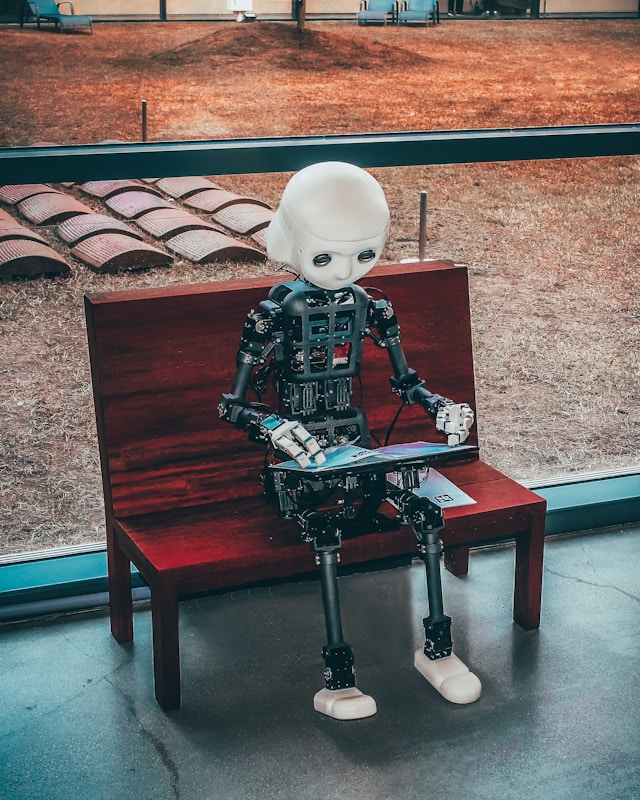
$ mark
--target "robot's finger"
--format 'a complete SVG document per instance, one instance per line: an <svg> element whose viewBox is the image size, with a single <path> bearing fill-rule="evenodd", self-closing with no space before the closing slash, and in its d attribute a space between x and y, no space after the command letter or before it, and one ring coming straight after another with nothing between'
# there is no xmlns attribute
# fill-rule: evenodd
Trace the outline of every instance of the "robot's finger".
<svg viewBox="0 0 640 800"><path fill-rule="evenodd" d="M446 426L450 419L449 415L445 409L441 408L438 412L436 418L436 426L437 430L444 431Z"/></svg>
<svg viewBox="0 0 640 800"><path fill-rule="evenodd" d="M461 422L467 430L471 428L473 424L475 419L475 415L473 410L466 404L462 404L461 409L462 414L462 418Z"/></svg>
<svg viewBox="0 0 640 800"><path fill-rule="evenodd" d="M295 458L295 459L300 466L305 469L311 466L311 461L305 452L301 450Z"/></svg>
<svg viewBox="0 0 640 800"><path fill-rule="evenodd" d="M291 428L290 432L300 444L302 444L305 450L312 455L315 455L320 449L320 447L316 440L301 424L297 423Z"/></svg>
<svg viewBox="0 0 640 800"><path fill-rule="evenodd" d="M307 441L314 439L304 426L299 423L294 423L289 432L301 443L305 445Z"/></svg>
<svg viewBox="0 0 640 800"><path fill-rule="evenodd" d="M275 438L273 444L276 447L292 457L301 467L306 468L310 466L311 462L307 454L297 443L285 436L280 436Z"/></svg>
<svg viewBox="0 0 640 800"><path fill-rule="evenodd" d="M447 443L449 447L454 447L463 443L467 439L468 435L468 431L460 431L462 432L448 434Z"/></svg>
<svg viewBox="0 0 640 800"><path fill-rule="evenodd" d="M457 430L461 432L467 431L472 427L474 420L474 411L466 404L445 406L439 410L436 419L436 427L440 430L449 433Z"/></svg>
<svg viewBox="0 0 640 800"><path fill-rule="evenodd" d="M322 451L321 447L313 435L306 430L301 424L296 424L290 431L302 446L308 455L315 460L316 464L320 465L326 462L326 457Z"/></svg>

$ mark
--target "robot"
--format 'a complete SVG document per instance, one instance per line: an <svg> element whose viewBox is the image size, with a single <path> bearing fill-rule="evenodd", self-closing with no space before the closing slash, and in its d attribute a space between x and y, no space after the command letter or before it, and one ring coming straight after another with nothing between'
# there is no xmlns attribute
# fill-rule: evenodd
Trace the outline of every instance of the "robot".
<svg viewBox="0 0 640 800"><path fill-rule="evenodd" d="M360 374L365 337L387 351L392 369L391 388L405 403L421 405L448 440L439 450L462 448L475 419L471 408L429 391L416 372L408 366L402 348L399 324L390 301L356 284L372 269L381 256L389 225L389 212L382 187L368 172L348 163L326 162L306 167L290 178L267 232L267 255L294 274L294 279L275 285L260 306L248 314L241 337L233 384L220 400L219 415L267 448L270 458L262 477L266 498L278 506L281 517L297 519L319 567L327 640L323 650L325 687L314 696L314 709L334 719L361 719L377 713L376 701L356 686L353 649L344 641L336 570L343 538L411 524L426 568L429 615L424 621L426 643L414 656L414 665L442 696L454 703L471 703L481 695L481 682L452 651L451 618L444 614L440 573L442 509L416 492L430 464L419 446L408 445L399 457L394 447L372 448L365 412L351 404L354 381ZM275 385L280 402L277 411L247 398L251 389L259 399L270 380ZM384 500L391 500L399 513L395 520L379 512Z"/></svg>

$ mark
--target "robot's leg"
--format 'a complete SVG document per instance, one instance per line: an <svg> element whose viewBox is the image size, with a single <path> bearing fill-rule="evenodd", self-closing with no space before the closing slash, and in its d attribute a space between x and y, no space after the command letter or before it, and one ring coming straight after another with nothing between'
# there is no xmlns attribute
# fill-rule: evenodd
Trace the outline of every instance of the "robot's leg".
<svg viewBox="0 0 640 800"><path fill-rule="evenodd" d="M339 720L356 719L368 717L376 713L377 709L374 699L362 693L356 686L353 650L344 640L341 616L337 574L338 552L340 545L340 533L329 517L313 514L312 526L317 526L321 519L322 530L318 529L312 539L312 547L316 553L316 558L320 571L322 597L327 637L327 642L322 651L325 664L325 687L314 696L314 708L321 713Z"/></svg>
<svg viewBox="0 0 640 800"><path fill-rule="evenodd" d="M479 680L452 651L451 628L451 618L444 614L440 567L440 558L442 551L442 543L439 538L439 532L444 525L442 511L425 498L416 498L411 504L409 518L420 545L420 554L426 569L429 616L423 620L426 638L425 647L417 650L414 656L414 666L446 700L460 704L472 703L480 697L482 687Z"/></svg>

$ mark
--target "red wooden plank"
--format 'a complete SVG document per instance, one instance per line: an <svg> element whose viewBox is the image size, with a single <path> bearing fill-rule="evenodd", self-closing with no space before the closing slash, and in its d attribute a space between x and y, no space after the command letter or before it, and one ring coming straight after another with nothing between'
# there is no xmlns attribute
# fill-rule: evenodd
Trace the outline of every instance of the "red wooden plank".
<svg viewBox="0 0 640 800"><path fill-rule="evenodd" d="M301 543L298 524L290 521L280 520L275 509L269 506L259 497L252 501L234 502L171 511L158 515L154 514L119 520L119 528L129 537L136 552L152 571L176 570L187 580L199 581L203 562L212 565L211 587L230 585L226 580L242 583L247 576L251 580L260 564L265 570L265 579L279 577L301 571L310 571L315 568L313 556L308 546ZM212 513L220 514L220 525L212 522ZM248 518L253 524L247 526Z"/></svg>
<svg viewBox="0 0 640 800"><path fill-rule="evenodd" d="M280 518L275 508L257 495L252 498L233 499L212 505L208 504L119 519L118 526L132 542L137 556L153 570L179 572L186 593L185 583L192 579L191 589L197 592L204 564L212 575L210 589L283 577L316 569L309 546L300 542L300 529L297 523ZM477 506L463 506L447 511L447 524L442 534L445 545L471 541L480 544L513 537L528 530L532 513L544 503L539 497L525 489L521 494L516 483L504 477L498 482L481 488L479 494L486 490L486 503L480 512ZM414 533L408 525L392 532L364 534L343 543L341 562L347 564L418 553L418 548ZM502 493L512 498L512 503L501 504ZM494 509L489 499L494 490L497 501ZM448 519L451 511L456 511L455 521ZM451 467L448 473L454 478L456 467Z"/></svg>
<svg viewBox="0 0 640 800"><path fill-rule="evenodd" d="M94 350L100 362L99 384L105 427L103 438L109 454L114 496L119 515L219 500L232 496L253 496L261 491L257 481L262 461L263 449L247 441L246 435L219 419L214 407L222 393L229 391L235 370L235 357L246 313L259 305L278 278L269 276L257 279L183 287L172 287L94 295L87 300L95 330ZM407 360L436 392L475 405L466 269L442 263L440 269L423 265L387 266L367 276L367 285L379 287L393 301L402 327ZM388 384L392 372L387 353L367 341L363 360L361 404L367 411L373 431L382 441L400 403ZM441 440L431 419L418 407L405 408L395 428L392 441ZM475 428L469 442L478 443Z"/></svg>

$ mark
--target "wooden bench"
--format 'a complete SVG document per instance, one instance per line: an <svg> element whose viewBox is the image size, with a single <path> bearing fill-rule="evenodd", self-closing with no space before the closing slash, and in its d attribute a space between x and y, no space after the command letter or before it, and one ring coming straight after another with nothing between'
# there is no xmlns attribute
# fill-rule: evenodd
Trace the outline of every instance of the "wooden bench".
<svg viewBox="0 0 640 800"><path fill-rule="evenodd" d="M86 312L107 521L111 630L118 643L131 642L133 633L130 562L134 564L151 589L155 694L164 710L180 706L178 603L179 597L313 572L316 566L308 545L300 542L298 524L278 518L277 511L262 499L259 479L265 453L243 433L218 418L217 405L221 394L230 389L239 341L246 314L265 298L275 278L86 295ZM378 267L363 282L384 292L392 300L400 322L407 359L434 392L475 405L467 270L450 262L428 262ZM539 626L545 513L545 501L476 457L439 470L475 500L476 504L447 509L444 535L446 568L458 575L467 573L469 546L509 539L516 541L514 620L527 630ZM382 440L401 402L389 389L391 369L386 353L369 342L365 347L362 375L362 402L374 433ZM418 553L414 536L409 526L392 533L365 535L345 542L342 553L343 566ZM390 443L420 440L443 441L422 409L406 406L396 425ZM477 443L476 427L468 443Z"/></svg>

